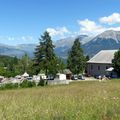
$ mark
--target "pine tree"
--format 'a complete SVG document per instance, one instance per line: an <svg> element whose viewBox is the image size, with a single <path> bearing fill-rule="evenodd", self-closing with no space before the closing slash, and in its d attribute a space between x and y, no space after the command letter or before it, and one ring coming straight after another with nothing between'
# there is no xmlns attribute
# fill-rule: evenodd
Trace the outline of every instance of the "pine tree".
<svg viewBox="0 0 120 120"><path fill-rule="evenodd" d="M67 63L67 67L71 70L73 74L78 74L84 71L85 67L85 63L86 61L84 56L83 51L81 47L81 45L79 39L76 39L74 42L74 43L69 53Z"/></svg>
<svg viewBox="0 0 120 120"><path fill-rule="evenodd" d="M55 47L52 42L51 38L48 32L44 32L44 33L39 40L40 41L38 46L36 47L35 52L35 60L34 58L35 62L35 66L37 66L37 71L36 73L40 72L41 70L45 71L46 76L49 72L50 70L51 72L51 68L52 60L53 62L55 58L54 47Z"/></svg>
<svg viewBox="0 0 120 120"><path fill-rule="evenodd" d="M89 61L90 57L89 59L89 55L88 54L85 58L86 60L85 69L85 73L87 73L87 61Z"/></svg>
<svg viewBox="0 0 120 120"><path fill-rule="evenodd" d="M120 75L120 48L117 52L115 52L114 57L113 61L112 59L113 66L117 73Z"/></svg>
<svg viewBox="0 0 120 120"><path fill-rule="evenodd" d="M86 56L86 61L89 61L90 57L89 59L89 55Z"/></svg>

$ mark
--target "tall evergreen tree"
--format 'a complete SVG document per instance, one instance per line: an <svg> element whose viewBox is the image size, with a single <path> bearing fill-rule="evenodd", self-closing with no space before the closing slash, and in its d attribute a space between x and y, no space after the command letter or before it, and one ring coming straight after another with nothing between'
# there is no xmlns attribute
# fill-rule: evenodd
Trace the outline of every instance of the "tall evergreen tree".
<svg viewBox="0 0 120 120"><path fill-rule="evenodd" d="M86 61L89 61L90 57L89 59L89 55L86 56Z"/></svg>
<svg viewBox="0 0 120 120"><path fill-rule="evenodd" d="M112 61L114 69L116 70L119 75L120 75L120 48L116 53L115 51L114 58Z"/></svg>
<svg viewBox="0 0 120 120"><path fill-rule="evenodd" d="M73 74L78 74L84 71L85 67L85 63L86 61L84 56L83 51L81 47L81 45L79 39L76 39L74 42L74 43L69 53L67 63L67 67L71 70Z"/></svg>
<svg viewBox="0 0 120 120"><path fill-rule="evenodd" d="M87 61L89 61L90 57L89 59L89 55L88 54L85 58L86 60L85 69L85 73L87 73Z"/></svg>
<svg viewBox="0 0 120 120"><path fill-rule="evenodd" d="M55 58L54 49L55 46L53 44L50 36L48 32L44 32L44 33L39 40L40 41L38 46L36 47L35 52L35 65L37 66L37 70L36 70L37 72L36 73L40 72L41 70L45 71L46 75L50 72L48 71L51 71L51 66L50 68L52 61L54 61Z"/></svg>

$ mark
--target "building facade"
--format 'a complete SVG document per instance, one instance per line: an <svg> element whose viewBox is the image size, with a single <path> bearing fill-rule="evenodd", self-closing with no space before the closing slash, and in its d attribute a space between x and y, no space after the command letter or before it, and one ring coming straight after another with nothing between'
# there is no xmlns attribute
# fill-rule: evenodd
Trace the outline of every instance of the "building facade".
<svg viewBox="0 0 120 120"><path fill-rule="evenodd" d="M87 62L87 74L91 76L97 76L102 75L100 76L107 75L108 75L108 73L106 70L110 68L111 66L112 68L112 60L114 57L115 52L117 52L117 50L103 50L98 53L92 58ZM112 75L112 72L109 73L110 74Z"/></svg>
<svg viewBox="0 0 120 120"><path fill-rule="evenodd" d="M87 68L87 74L93 76L97 76L101 75L101 76L109 74L105 71L109 68L112 67L112 64L105 64L101 63L103 64L97 63L88 63Z"/></svg>

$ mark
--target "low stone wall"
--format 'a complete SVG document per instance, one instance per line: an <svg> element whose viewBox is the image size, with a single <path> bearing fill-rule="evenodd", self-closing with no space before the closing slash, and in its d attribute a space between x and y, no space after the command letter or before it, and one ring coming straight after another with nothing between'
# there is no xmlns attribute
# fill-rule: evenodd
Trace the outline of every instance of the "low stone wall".
<svg viewBox="0 0 120 120"><path fill-rule="evenodd" d="M48 85L54 85L65 84L69 84L69 81L67 80L48 80Z"/></svg>

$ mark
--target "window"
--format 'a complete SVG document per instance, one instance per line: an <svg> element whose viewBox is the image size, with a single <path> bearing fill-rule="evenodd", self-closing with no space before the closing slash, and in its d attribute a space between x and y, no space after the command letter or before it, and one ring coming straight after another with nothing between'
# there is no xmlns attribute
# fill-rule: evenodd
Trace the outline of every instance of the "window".
<svg viewBox="0 0 120 120"><path fill-rule="evenodd" d="M98 66L98 70L100 70L100 66Z"/></svg>

